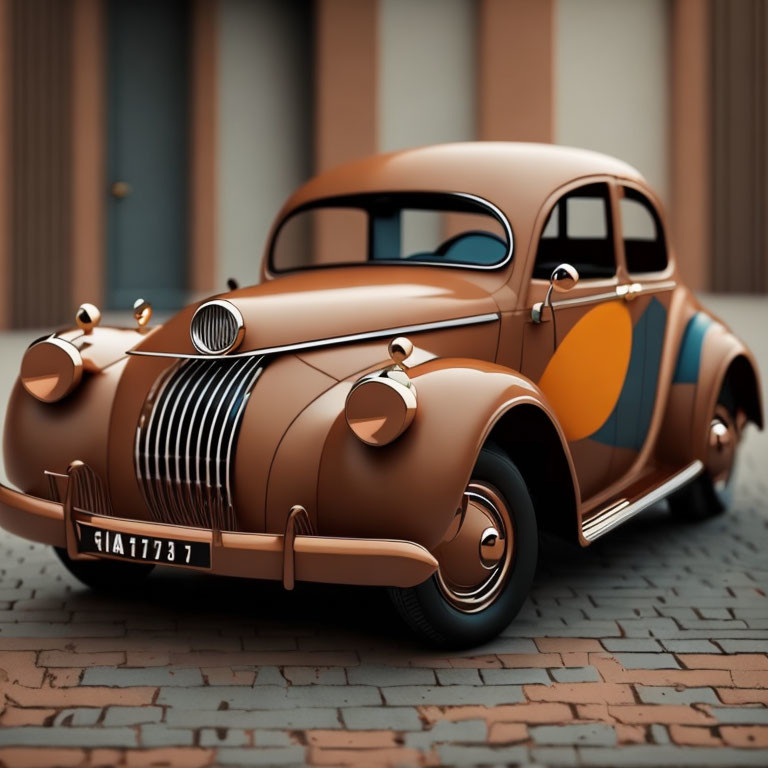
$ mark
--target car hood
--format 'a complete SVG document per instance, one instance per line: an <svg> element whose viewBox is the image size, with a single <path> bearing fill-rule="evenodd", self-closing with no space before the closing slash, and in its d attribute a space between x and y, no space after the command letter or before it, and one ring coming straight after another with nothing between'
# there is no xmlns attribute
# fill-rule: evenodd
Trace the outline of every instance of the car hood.
<svg viewBox="0 0 768 768"><path fill-rule="evenodd" d="M498 306L488 292L461 276L458 271L422 267L367 266L307 270L280 277L258 285L211 297L229 301L237 307L243 316L245 327L244 339L235 353L279 348L379 331L405 329L417 325L454 320L498 312ZM151 332L131 351L145 353L198 354L191 342L189 329L192 316L203 301L184 309L163 326Z"/></svg>

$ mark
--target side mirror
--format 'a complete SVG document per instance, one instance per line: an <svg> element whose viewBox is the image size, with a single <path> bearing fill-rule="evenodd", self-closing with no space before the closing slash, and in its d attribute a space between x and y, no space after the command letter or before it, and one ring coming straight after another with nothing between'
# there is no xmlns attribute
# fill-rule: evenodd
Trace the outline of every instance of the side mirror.
<svg viewBox="0 0 768 768"><path fill-rule="evenodd" d="M576 286L579 280L579 273L571 264L563 263L554 269L550 278L551 289L561 293L566 293Z"/></svg>
<svg viewBox="0 0 768 768"><path fill-rule="evenodd" d="M567 263L563 263L556 267L552 272L550 278L550 284L544 302L538 302L533 305L531 312L531 318L533 322L538 324L542 322L542 315L544 307L547 306L552 310L552 292L564 293L568 292L575 287L579 279L579 274L575 267Z"/></svg>

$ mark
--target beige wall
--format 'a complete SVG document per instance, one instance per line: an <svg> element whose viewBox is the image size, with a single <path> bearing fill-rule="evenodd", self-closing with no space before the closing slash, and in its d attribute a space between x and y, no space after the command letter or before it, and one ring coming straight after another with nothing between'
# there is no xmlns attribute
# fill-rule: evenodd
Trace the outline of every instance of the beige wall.
<svg viewBox="0 0 768 768"><path fill-rule="evenodd" d="M473 0L380 0L379 17L379 70L378 143L380 152L433 143L474 139L475 127L474 81L475 77L475 5Z"/></svg>
<svg viewBox="0 0 768 768"><path fill-rule="evenodd" d="M556 15L556 143L584 147L614 155L638 167L665 202L669 199L668 102L668 44L669 8L666 0L558 0Z"/></svg>
<svg viewBox="0 0 768 768"><path fill-rule="evenodd" d="M284 197L311 173L313 134L311 107L312 34L309 4L274 0L221 0L219 6L218 100L219 104L217 278L220 287L230 274L245 283L258 280L258 264L267 230ZM556 143L590 148L617 156L637 166L667 203L670 199L669 72L670 0L553 0L554 26L554 84L549 114L545 103L534 105L544 127L552 122ZM481 6L474 0L362 0L351 7L373 13L363 48L372 58L365 71L375 101L365 106L365 140L374 152L440 142L470 140L479 136L478 78L492 31L479 25ZM506 24L544 7L544 3L521 0L496 0ZM331 128L330 142L344 126L337 107L323 125ZM320 10L337 9L347 19L343 0L327 0ZM352 53L325 55L340 61L346 70ZM529 54L524 62L511 58L509 66L530 67ZM509 92L510 77L500 84L501 93ZM517 132L508 126L504 134L517 139ZM522 79L527 85L541 67ZM536 137L545 138L546 131L537 129Z"/></svg>
<svg viewBox="0 0 768 768"><path fill-rule="evenodd" d="M258 282L262 252L269 227L286 196L309 175L311 169L310 20L305 3L274 0L221 0L219 7L218 84L219 123L218 138L219 173L217 288L223 290L227 277L235 277L242 284Z"/></svg>

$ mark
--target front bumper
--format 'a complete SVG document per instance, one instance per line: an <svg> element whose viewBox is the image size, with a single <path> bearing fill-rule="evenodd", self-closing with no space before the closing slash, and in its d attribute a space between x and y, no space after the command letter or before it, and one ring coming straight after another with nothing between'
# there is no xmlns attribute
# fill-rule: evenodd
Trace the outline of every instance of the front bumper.
<svg viewBox="0 0 768 768"><path fill-rule="evenodd" d="M422 583L438 569L437 561L423 546L409 541L326 537L299 533L291 515L284 534L230 532L125 519L91 512L72 506L68 498L62 503L25 494L0 484L0 526L12 533L34 541L66 549L71 557L84 560L95 558L78 552L78 523L88 524L127 535L158 538L178 538L210 544L210 568L201 569L218 575L282 581L286 588L292 588L294 581L302 581L377 586L411 587ZM168 566L202 570L180 564Z"/></svg>

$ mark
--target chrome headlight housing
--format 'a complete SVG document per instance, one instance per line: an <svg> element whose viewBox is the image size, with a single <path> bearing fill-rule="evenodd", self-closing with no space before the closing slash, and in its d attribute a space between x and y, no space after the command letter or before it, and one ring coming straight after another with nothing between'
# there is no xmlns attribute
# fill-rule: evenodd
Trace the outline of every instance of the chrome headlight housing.
<svg viewBox="0 0 768 768"><path fill-rule="evenodd" d="M239 346L243 339L245 331L244 322L242 315L236 306L227 300L216 299L202 304L195 312L192 318L190 328L191 341L199 353L207 355L222 355L226 354Z"/></svg>
<svg viewBox="0 0 768 768"><path fill-rule="evenodd" d="M50 337L34 342L25 352L21 367L21 382L28 393L42 402L51 403L61 400L73 391L81 381L83 370L83 361L79 350L74 344L62 338Z"/></svg>
<svg viewBox="0 0 768 768"><path fill-rule="evenodd" d="M406 372L398 365L362 377L354 384L347 397L345 407L345 415L347 423L356 437L366 444L373 446L383 446L392 442L407 430L415 416L417 408L417 397L416 390Z"/></svg>

